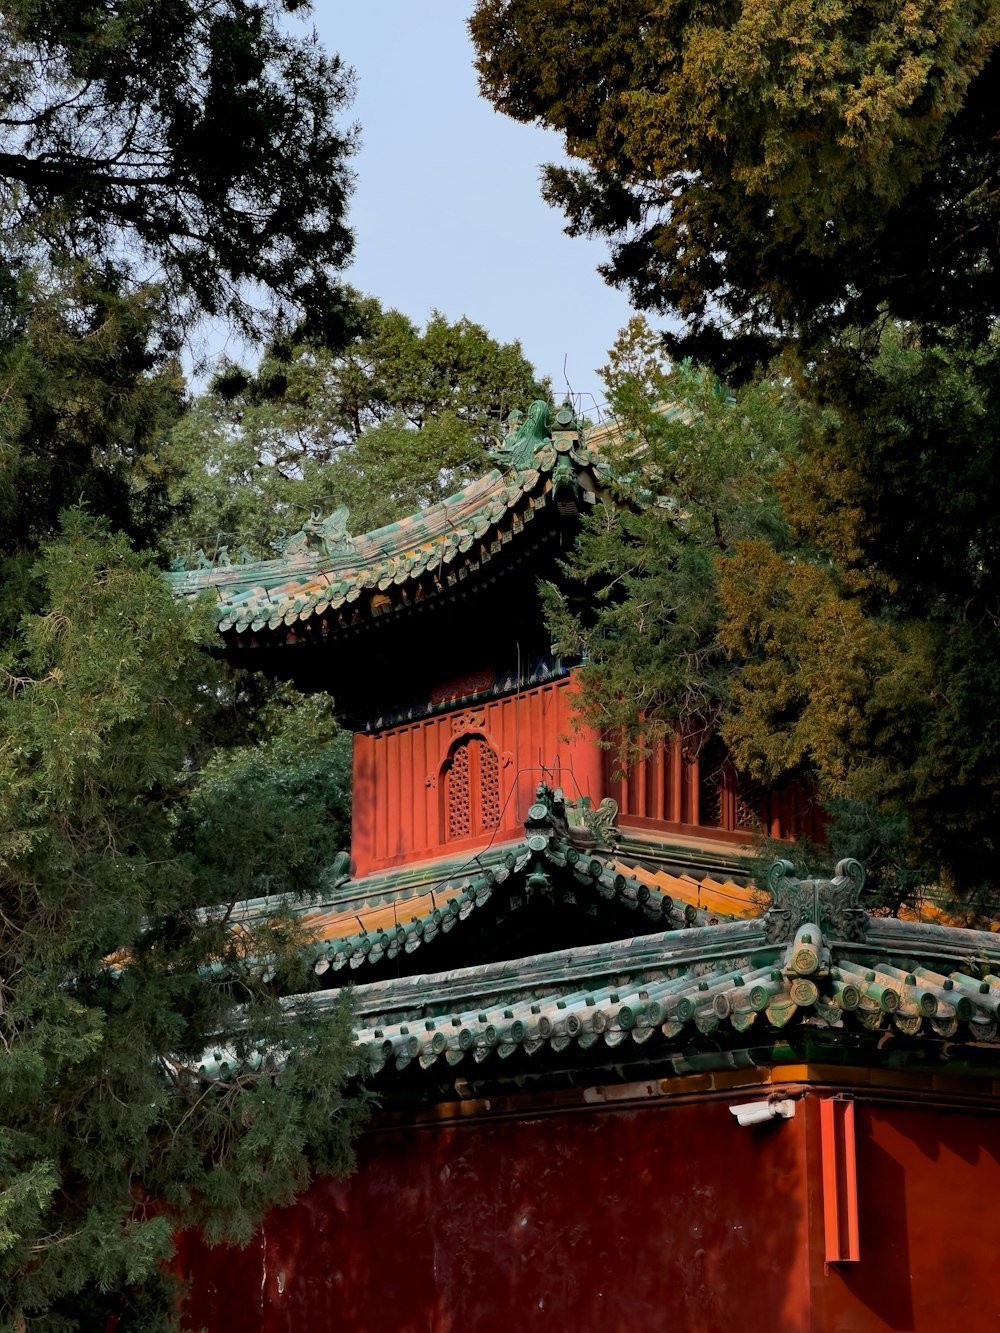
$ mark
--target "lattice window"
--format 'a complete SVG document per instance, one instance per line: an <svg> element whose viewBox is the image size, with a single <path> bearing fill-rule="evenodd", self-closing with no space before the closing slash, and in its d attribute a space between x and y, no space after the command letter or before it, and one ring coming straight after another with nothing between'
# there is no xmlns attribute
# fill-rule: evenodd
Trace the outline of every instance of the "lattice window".
<svg viewBox="0 0 1000 1333"><path fill-rule="evenodd" d="M500 795L499 766L496 752L483 740L479 753L480 784L482 828L486 830L496 829L500 822Z"/></svg>
<svg viewBox="0 0 1000 1333"><path fill-rule="evenodd" d="M712 737L699 754L699 823L703 826L743 832L754 832L761 824L762 791L757 785L746 779L739 778L732 760L720 738Z"/></svg>
<svg viewBox="0 0 1000 1333"><path fill-rule="evenodd" d="M472 829L470 766L470 748L467 740L459 744L452 756L445 778L445 795L448 824L447 837L452 839L470 836Z"/></svg>
<svg viewBox="0 0 1000 1333"><path fill-rule="evenodd" d="M698 806L699 824L708 827L726 827L726 751L717 737L712 737L702 749L698 758L699 784Z"/></svg>
<svg viewBox="0 0 1000 1333"><path fill-rule="evenodd" d="M445 766L442 785L443 801L443 832L447 840L469 837L493 830L500 822L500 794L499 765L496 753L483 736L468 735L456 743Z"/></svg>
<svg viewBox="0 0 1000 1333"><path fill-rule="evenodd" d="M756 784L738 781L736 786L735 819L737 829L743 831L756 831L761 825L762 790Z"/></svg>

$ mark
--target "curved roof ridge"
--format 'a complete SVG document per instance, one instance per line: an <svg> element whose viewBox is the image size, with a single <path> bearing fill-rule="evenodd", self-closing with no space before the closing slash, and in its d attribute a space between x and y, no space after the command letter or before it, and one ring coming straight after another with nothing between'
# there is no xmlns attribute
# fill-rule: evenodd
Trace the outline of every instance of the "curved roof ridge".
<svg viewBox="0 0 1000 1333"><path fill-rule="evenodd" d="M578 499L592 503L611 472L596 450L588 446L575 420L561 430L558 413L555 432L534 436L514 454L507 443L495 452L494 461L502 464L451 495L408 516L353 537L347 530L348 513L345 506L325 518L315 514L285 542L283 554L274 559L233 563L225 547L213 561L199 551L196 569L172 569L168 575L176 598L189 598L214 589L218 599L217 614L220 632L289 628L357 600L364 591L376 616L389 607L391 587L426 580L418 598L455 579L451 565L477 567L487 561L544 506L554 500L559 511L576 511Z"/></svg>

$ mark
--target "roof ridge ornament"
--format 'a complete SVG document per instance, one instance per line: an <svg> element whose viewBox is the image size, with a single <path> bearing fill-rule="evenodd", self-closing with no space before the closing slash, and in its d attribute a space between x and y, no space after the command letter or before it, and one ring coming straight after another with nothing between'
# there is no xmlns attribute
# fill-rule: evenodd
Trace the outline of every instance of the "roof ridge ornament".
<svg viewBox="0 0 1000 1333"><path fill-rule="evenodd" d="M534 851L542 851L554 839L576 847L607 851L613 850L620 839L616 823L619 807L616 801L607 796L595 808L589 796L584 795L575 800L567 800L561 788L550 788L544 781L537 785L534 803L529 809L525 823L525 830L529 847Z"/></svg>
<svg viewBox="0 0 1000 1333"><path fill-rule="evenodd" d="M508 429L501 444L491 451L491 456L501 466L522 471L532 468L535 464L535 452L551 442L549 403L539 398L531 404L524 419L516 408L507 417Z"/></svg>
<svg viewBox="0 0 1000 1333"><path fill-rule="evenodd" d="M832 879L797 879L793 862L784 859L773 862L767 874L766 887L771 896L771 904L764 916L767 939L772 942L792 941L801 926L814 922L826 937L859 942L864 939L869 916L859 901L866 877L864 865L853 857L838 861Z"/></svg>
<svg viewBox="0 0 1000 1333"><path fill-rule="evenodd" d="M349 506L342 504L325 518L320 507L314 507L310 516L296 533L281 538L275 545L284 556L317 554L327 557L349 553L353 548L354 539L348 530Z"/></svg>

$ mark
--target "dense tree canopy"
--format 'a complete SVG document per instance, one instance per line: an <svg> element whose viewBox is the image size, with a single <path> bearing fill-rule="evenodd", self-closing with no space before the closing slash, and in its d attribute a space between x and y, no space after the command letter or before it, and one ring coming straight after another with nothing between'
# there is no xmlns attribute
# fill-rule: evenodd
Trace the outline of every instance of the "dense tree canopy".
<svg viewBox="0 0 1000 1333"><path fill-rule="evenodd" d="M671 337L683 353L747 373L768 356L775 339L797 334L811 340L828 328L866 325L882 307L901 319L968 325L978 333L998 308L997 232L1000 215L997 61L991 58L1000 36L1000 7L995 0L895 3L810 0L728 4L567 0L480 0L471 23L483 91L496 107L519 120L542 122L560 131L581 168L547 168L544 193L566 212L570 232L606 236L613 245L606 276L627 289L638 307L677 314L684 327Z"/></svg>
<svg viewBox="0 0 1000 1333"><path fill-rule="evenodd" d="M347 503L353 532L384 524L442 496L487 468L486 451L511 409L548 394L517 344L500 344L467 318L452 322L435 312L421 331L405 315L355 294L355 335L335 353L309 342L275 349L253 375L225 366L212 391L200 397L174 430L170 459L178 478L172 489L181 510L171 529L172 544L182 555L236 542L261 555L273 554L271 544L282 528L293 533L316 507L327 513Z"/></svg>
<svg viewBox="0 0 1000 1333"><path fill-rule="evenodd" d="M723 642L742 667L734 689L735 712L726 733L744 764L766 781L788 772L815 774L827 795L864 801L908 825L909 856L965 893L980 889L995 876L1000 795L1000 697L993 665L1000 650L1000 503L997 441L1000 428L1000 384L995 339L973 345L956 336L925 347L912 331L888 326L866 358L847 346L829 354L807 382L805 446L778 479L784 509L796 540L785 552L759 540L740 544L735 558L722 564Z"/></svg>
<svg viewBox="0 0 1000 1333"><path fill-rule="evenodd" d="M348 833L347 751L326 704L221 668L205 650L207 626L171 603L155 548L173 511L169 433L183 411L185 388L175 355L188 322L203 313L226 315L247 331L303 328L320 342L345 335L338 271L351 245L344 219L351 134L334 124L351 86L338 61L290 31L295 2L44 4L0 2L0 175L6 182L0 250L0 1135L0 1326L27 1333L58 1329L165 1329L177 1311L166 1268L176 1227L198 1224L209 1237L245 1238L265 1207L291 1197L314 1169L344 1169L364 1102L345 1088L353 1066L345 1011L289 1029L280 996L311 984L292 904L327 887ZM263 894L270 907L234 928L234 903Z"/></svg>
<svg viewBox="0 0 1000 1333"><path fill-rule="evenodd" d="M794 776L819 782L854 853L879 858L898 891L931 878L971 894L995 873L1000 792L1000 701L991 667L999 646L996 323L1000 310L999 4L994 1L889 3L766 0L760 4L585 4L580 0L479 0L472 24L483 90L500 110L559 129L580 168L548 168L544 190L567 214L569 230L605 236L613 247L606 275L627 289L638 306L680 317L663 341L731 379L782 388L783 409L793 413L797 441L770 476L783 521L769 532L742 532L713 555L716 651L724 650L722 730L743 767L767 783ZM690 556L669 549L678 516L660 507L622 521L634 530L623 546L628 569L669 571L652 638L674 641L685 620L671 590ZM683 712L685 670L637 655L646 669L629 674L628 656L598 645L595 661L610 651L618 695ZM616 613L624 627L651 602L647 589L624 582L629 594ZM765 369L778 346L786 353L779 381ZM713 426L709 412L689 424L698 438ZM647 385L647 403L668 386Z"/></svg>
<svg viewBox="0 0 1000 1333"><path fill-rule="evenodd" d="M20 266L26 259L99 261L102 270L162 284L178 312L223 314L250 328L302 319L311 331L334 337L343 325L336 273L349 254L352 239L343 219L351 178L345 164L353 146L352 133L336 123L351 94L350 74L311 37L294 34L291 16L305 7L301 0L133 0L100 5L6 0L0 11L0 176L5 182L0 269Z"/></svg>
<svg viewBox="0 0 1000 1333"><path fill-rule="evenodd" d="M606 377L618 438L606 447L618 466L614 500L591 515L566 569L577 581L561 594L550 589L551 621L562 650L583 655L584 707L607 734L623 738L626 759L679 727L693 749L719 727L744 772L770 787L792 779L817 786L828 804L831 853L864 858L877 899L894 905L942 878L968 898L987 888L997 853L1000 700L995 685L998 513L994 444L997 428L996 358L988 348L972 351L960 344L923 349L906 331L889 326L868 363L844 352L851 375L831 360L804 383L780 368L729 394L709 372L665 361L659 341L639 320L618 339ZM953 496L949 443L967 460L968 483Z"/></svg>
<svg viewBox="0 0 1000 1333"><path fill-rule="evenodd" d="M0 561L6 592L0 592L0 616L18 616L24 605L10 591L36 558L39 544L56 535L62 510L82 503L142 544L152 540L166 515L166 478L162 447L166 433L182 411L184 384L177 362L157 344L166 312L154 289L128 293L109 288L103 277L87 265L67 265L44 274L32 268L22 271L11 289L0 341Z"/></svg>
<svg viewBox="0 0 1000 1333"><path fill-rule="evenodd" d="M349 1045L345 1014L289 1030L279 999L282 989L307 989L309 977L287 901L320 889L346 830L335 817L347 778L332 724L315 703L279 697L262 714L215 672L199 619L175 607L158 569L97 521L71 512L60 537L44 545L31 575L31 603L3 644L0 707L0 1002L0 1319L18 1328L99 1327L114 1313L131 1329L162 1329L169 1321L170 1295L159 1275L178 1225L199 1224L210 1235L245 1239L264 1206L288 1200L315 1168L344 1169L361 1104L343 1096ZM268 892L272 910L233 929L233 902ZM217 744L238 733L242 744Z"/></svg>

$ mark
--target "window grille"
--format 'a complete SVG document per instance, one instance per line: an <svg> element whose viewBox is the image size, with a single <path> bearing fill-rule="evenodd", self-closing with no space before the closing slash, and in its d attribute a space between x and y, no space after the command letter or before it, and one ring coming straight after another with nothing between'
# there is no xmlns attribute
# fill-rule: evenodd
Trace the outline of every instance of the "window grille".
<svg viewBox="0 0 1000 1333"><path fill-rule="evenodd" d="M480 835L498 827L500 820L500 795L499 766L496 753L484 737L470 734L458 741L452 749L444 769L443 794L443 821L445 839L451 840Z"/></svg>

